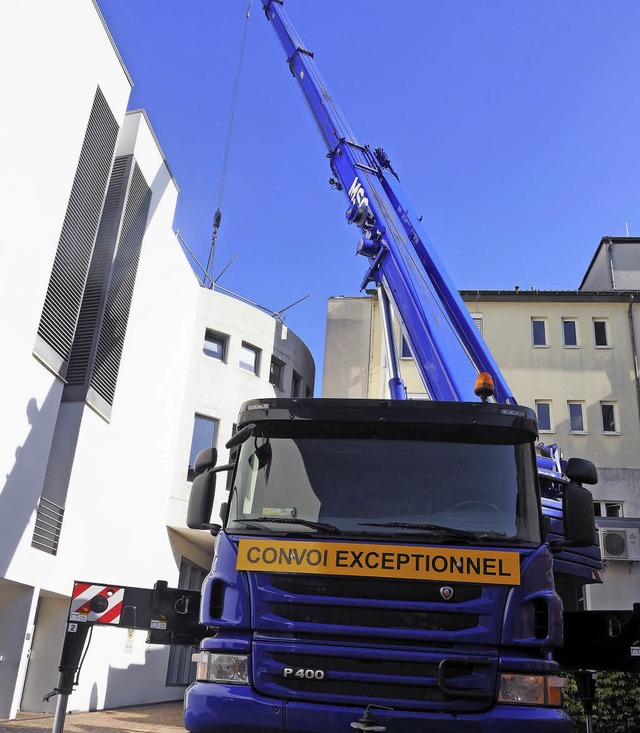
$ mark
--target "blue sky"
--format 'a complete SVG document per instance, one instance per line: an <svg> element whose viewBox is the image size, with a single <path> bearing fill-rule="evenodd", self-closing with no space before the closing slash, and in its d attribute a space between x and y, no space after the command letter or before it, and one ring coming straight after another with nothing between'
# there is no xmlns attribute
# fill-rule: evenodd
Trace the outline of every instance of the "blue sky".
<svg viewBox="0 0 640 733"><path fill-rule="evenodd" d="M638 92L640 5L636 0L447 0L315 0L287 0L285 7L361 144L384 147L457 286L462 289L576 289L602 235L640 234L640 96ZM327 297L334 295L357 295L365 263L354 255L358 232L344 222L345 198L326 184L330 174L323 146L259 0L253 0L222 207L223 217L216 255L217 273L237 252L238 256L219 283L275 311L308 294L312 297L287 312L286 323L310 346L321 372ZM135 85L129 108L145 108L181 190L175 225L203 262L207 259L219 188L234 77L248 0L97 0Z"/></svg>

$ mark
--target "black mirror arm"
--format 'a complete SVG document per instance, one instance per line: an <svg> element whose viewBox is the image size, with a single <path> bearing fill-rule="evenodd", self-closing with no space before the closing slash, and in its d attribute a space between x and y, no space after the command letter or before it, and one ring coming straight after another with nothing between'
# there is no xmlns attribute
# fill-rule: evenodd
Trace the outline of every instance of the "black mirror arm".
<svg viewBox="0 0 640 733"><path fill-rule="evenodd" d="M217 535L221 529L221 525L212 523L206 523L201 525L201 529L205 530L209 530L213 536L217 536Z"/></svg>

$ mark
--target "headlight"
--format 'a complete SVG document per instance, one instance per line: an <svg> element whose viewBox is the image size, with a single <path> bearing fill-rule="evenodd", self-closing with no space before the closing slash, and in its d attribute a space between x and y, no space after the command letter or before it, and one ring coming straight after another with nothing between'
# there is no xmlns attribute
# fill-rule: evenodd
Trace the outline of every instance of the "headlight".
<svg viewBox="0 0 640 733"><path fill-rule="evenodd" d="M204 651L192 655L192 661L197 663L196 680L207 682L217 682L231 684L249 684L248 669L248 656L242 655L220 654Z"/></svg>
<svg viewBox="0 0 640 733"><path fill-rule="evenodd" d="M556 707L562 705L562 690L566 684L566 680L560 677L544 675L531 675L509 674L503 673L501 677L498 701L502 703L526 705L552 706Z"/></svg>

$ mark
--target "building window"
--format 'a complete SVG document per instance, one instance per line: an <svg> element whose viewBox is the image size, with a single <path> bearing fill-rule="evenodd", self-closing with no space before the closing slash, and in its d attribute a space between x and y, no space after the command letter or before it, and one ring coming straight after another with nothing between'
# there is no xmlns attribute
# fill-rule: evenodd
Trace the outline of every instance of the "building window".
<svg viewBox="0 0 640 733"><path fill-rule="evenodd" d="M245 342L242 342L241 349L241 353L239 365L241 368L254 374L257 376L259 374L260 362L260 356L261 350Z"/></svg>
<svg viewBox="0 0 640 733"><path fill-rule="evenodd" d="M578 347L578 340L577 321L574 319L562 319L563 345L566 347Z"/></svg>
<svg viewBox="0 0 640 733"><path fill-rule="evenodd" d="M302 377L294 371L292 375L291 396L294 398L300 397L301 393L302 381Z"/></svg>
<svg viewBox="0 0 640 733"><path fill-rule="evenodd" d="M542 347L547 346L546 324L546 320L531 318L532 334L532 345L535 347Z"/></svg>
<svg viewBox="0 0 640 733"><path fill-rule="evenodd" d="M307 398L311 398L312 396L312 390L310 386L307 386L305 392L305 397Z"/></svg>
<svg viewBox="0 0 640 733"><path fill-rule="evenodd" d="M616 414L617 411L615 402L601 402L600 404L602 421L602 429L604 433L619 433L618 428Z"/></svg>
<svg viewBox="0 0 640 733"><path fill-rule="evenodd" d="M586 432L586 428L585 424L583 406L583 402L568 402L569 424L570 432L582 433Z"/></svg>
<svg viewBox="0 0 640 733"><path fill-rule="evenodd" d="M480 313L471 313L472 320L478 329L481 335L483 335L483 315Z"/></svg>
<svg viewBox="0 0 640 733"><path fill-rule="evenodd" d="M606 320L595 319L593 320L594 336L594 340L595 346L600 348L609 346L608 329L608 325Z"/></svg>
<svg viewBox="0 0 640 733"><path fill-rule="evenodd" d="M271 360L269 376L269 382L278 389L282 389L283 380L285 364L272 356Z"/></svg>
<svg viewBox="0 0 640 733"><path fill-rule="evenodd" d="M187 476L187 481L192 481L195 477L194 464L197 454L202 450L214 446L216 438L218 423L216 419L201 415L196 414L194 418L194 423L190 455Z"/></svg>
<svg viewBox="0 0 640 733"><path fill-rule="evenodd" d="M203 353L207 356L226 363L227 355L228 336L214 331L207 329L205 335L203 346Z"/></svg>
<svg viewBox="0 0 640 733"><path fill-rule="evenodd" d="M594 515L597 517L601 517L620 518L624 516L623 509L623 502L615 501L594 501Z"/></svg>
<svg viewBox="0 0 640 733"><path fill-rule="evenodd" d="M401 358L413 358L413 353L412 355L411 349L407 340L403 334L401 337L401 355L400 353Z"/></svg>
<svg viewBox="0 0 640 733"><path fill-rule="evenodd" d="M551 403L547 401L535 401L539 432L553 432L553 429L551 419Z"/></svg>

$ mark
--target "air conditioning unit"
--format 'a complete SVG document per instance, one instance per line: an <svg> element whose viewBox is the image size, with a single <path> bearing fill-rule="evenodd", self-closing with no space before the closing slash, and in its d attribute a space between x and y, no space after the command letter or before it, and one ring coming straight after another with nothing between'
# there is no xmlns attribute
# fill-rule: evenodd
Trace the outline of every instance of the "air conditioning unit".
<svg viewBox="0 0 640 733"><path fill-rule="evenodd" d="M607 560L640 561L640 529L636 528L600 528L600 543L602 558Z"/></svg>

